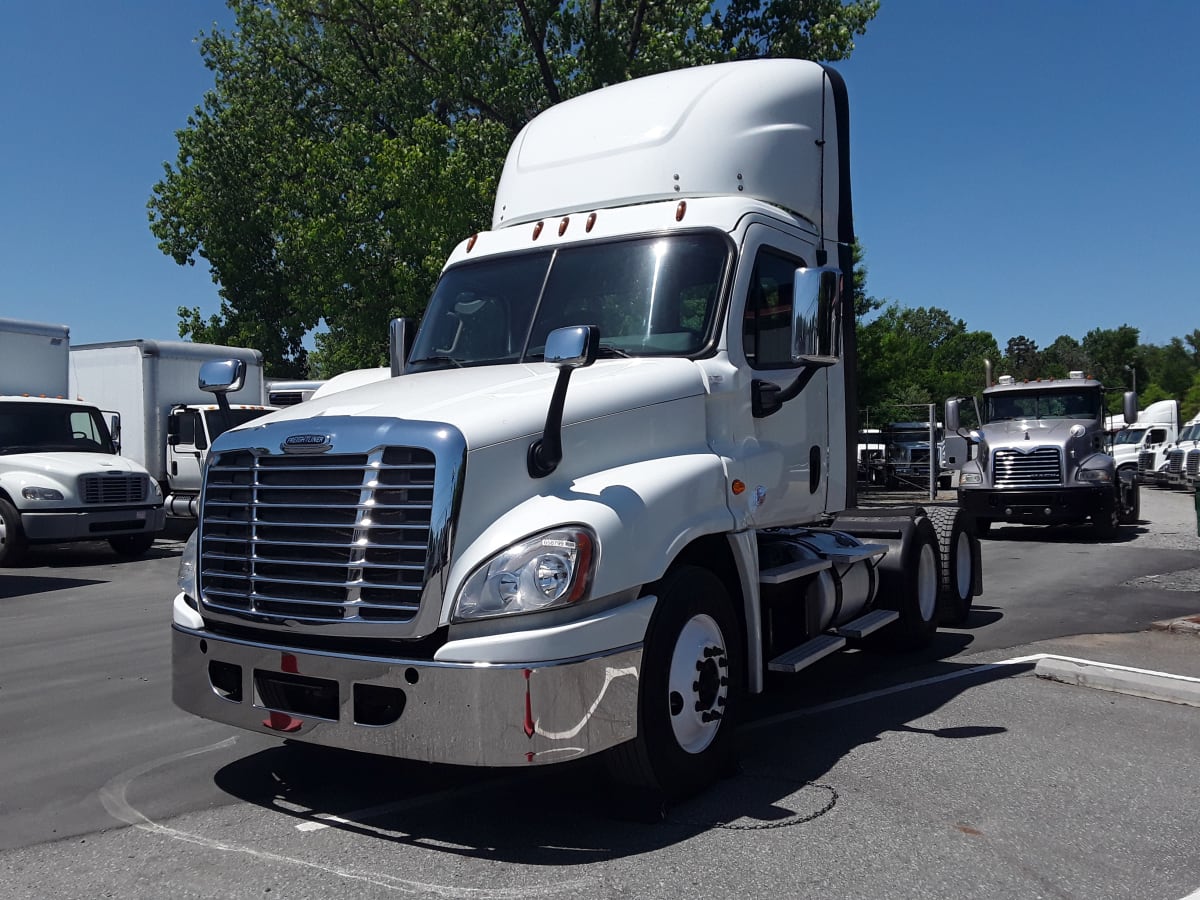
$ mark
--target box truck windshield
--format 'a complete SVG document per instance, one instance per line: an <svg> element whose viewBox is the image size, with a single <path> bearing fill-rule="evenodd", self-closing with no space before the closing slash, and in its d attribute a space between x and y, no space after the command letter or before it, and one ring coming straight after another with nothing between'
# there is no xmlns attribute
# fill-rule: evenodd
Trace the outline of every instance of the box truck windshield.
<svg viewBox="0 0 1200 900"><path fill-rule="evenodd" d="M0 454L69 451L113 454L114 450L108 430L98 410L71 404L41 403L21 403L0 406Z"/></svg>

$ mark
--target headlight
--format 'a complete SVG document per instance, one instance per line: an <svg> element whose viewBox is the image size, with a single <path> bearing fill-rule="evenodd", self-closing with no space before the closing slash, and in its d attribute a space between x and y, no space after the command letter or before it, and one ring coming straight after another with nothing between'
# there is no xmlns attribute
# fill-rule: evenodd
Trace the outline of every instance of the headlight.
<svg viewBox="0 0 1200 900"><path fill-rule="evenodd" d="M455 620L475 619L507 614L531 612L569 605L587 599L598 549L596 537L589 529L576 527L552 530L529 538L508 548L474 571L466 581L456 601L454 615Z"/></svg>
<svg viewBox="0 0 1200 900"><path fill-rule="evenodd" d="M979 472L974 473L960 472L960 485L982 484L982 476Z"/></svg>
<svg viewBox="0 0 1200 900"><path fill-rule="evenodd" d="M155 479L151 478L149 481L151 495L154 500L161 500L163 497L161 487Z"/></svg>
<svg viewBox="0 0 1200 900"><path fill-rule="evenodd" d="M1111 483L1112 479L1111 472L1105 469L1081 469L1077 472L1076 479L1081 482L1096 483Z"/></svg>
<svg viewBox="0 0 1200 900"><path fill-rule="evenodd" d="M64 499L62 492L54 488L35 486L27 486L22 489L22 497L28 500L53 501L60 501Z"/></svg>
<svg viewBox="0 0 1200 900"><path fill-rule="evenodd" d="M196 601L197 597L196 577L198 552L198 530L193 530L186 542L180 558L178 572L178 585L181 591L188 597Z"/></svg>

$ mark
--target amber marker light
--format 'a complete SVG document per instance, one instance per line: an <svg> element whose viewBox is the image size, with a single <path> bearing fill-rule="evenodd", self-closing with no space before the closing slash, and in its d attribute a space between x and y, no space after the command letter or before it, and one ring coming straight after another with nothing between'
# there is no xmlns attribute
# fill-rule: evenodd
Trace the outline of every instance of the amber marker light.
<svg viewBox="0 0 1200 900"><path fill-rule="evenodd" d="M595 224L597 216L595 212L591 212L586 221L585 227L585 231L589 233L593 228Z"/></svg>
<svg viewBox="0 0 1200 900"><path fill-rule="evenodd" d="M675 216L676 221L678 222L682 221L686 214L687 206L686 201L680 201L677 206Z"/></svg>
<svg viewBox="0 0 1200 900"><path fill-rule="evenodd" d="M562 237L566 231L569 223L569 217L565 217L559 222L558 232L558 236Z"/></svg>
<svg viewBox="0 0 1200 900"><path fill-rule="evenodd" d="M740 495L746 491L746 484L739 479L735 479L731 484L732 493L736 496Z"/></svg>
<svg viewBox="0 0 1200 900"><path fill-rule="evenodd" d="M537 240L541 233L545 222L540 221L535 224L532 235L532 239Z"/></svg>
<svg viewBox="0 0 1200 900"><path fill-rule="evenodd" d="M471 252L477 241L478 237L478 233L471 236L468 240L466 247L466 252Z"/></svg>

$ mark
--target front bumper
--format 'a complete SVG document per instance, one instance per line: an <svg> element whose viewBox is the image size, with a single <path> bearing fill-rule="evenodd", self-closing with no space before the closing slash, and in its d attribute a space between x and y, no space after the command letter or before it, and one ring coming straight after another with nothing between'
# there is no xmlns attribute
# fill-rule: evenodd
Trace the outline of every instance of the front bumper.
<svg viewBox="0 0 1200 900"><path fill-rule="evenodd" d="M638 684L643 646L618 649L608 655L561 661L496 664L451 663L342 655L244 642L173 625L173 699L177 706L196 715L249 730L327 746L430 762L476 766L505 767L557 762L598 752L636 737Z"/></svg>
<svg viewBox="0 0 1200 900"><path fill-rule="evenodd" d="M165 510L160 507L78 509L44 512L21 510L21 524L26 536L32 542L45 543L84 540L102 540L121 535L161 532L165 525Z"/></svg>
<svg viewBox="0 0 1200 900"><path fill-rule="evenodd" d="M1080 522L1088 518L1109 516L1115 505L1115 493L1109 484L1098 486L1073 487L1054 490L1002 490L990 488L970 489L959 487L959 507L973 517L998 522L1043 524Z"/></svg>

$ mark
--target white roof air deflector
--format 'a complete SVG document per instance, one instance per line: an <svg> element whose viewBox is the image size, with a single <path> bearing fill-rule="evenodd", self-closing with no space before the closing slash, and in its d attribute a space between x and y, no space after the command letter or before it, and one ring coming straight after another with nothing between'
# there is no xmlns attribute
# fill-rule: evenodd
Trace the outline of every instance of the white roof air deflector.
<svg viewBox="0 0 1200 900"><path fill-rule="evenodd" d="M836 117L845 115L844 90L837 75L810 61L775 59L735 62L675 71L618 84L553 106L531 121L520 133L509 152L497 192L493 229L569 212L606 208L667 199L706 196L740 196L762 200L801 215L835 241L853 233L839 213L848 209L848 173L841 171L846 149L840 145L848 127Z"/></svg>

